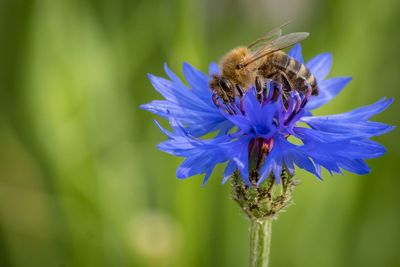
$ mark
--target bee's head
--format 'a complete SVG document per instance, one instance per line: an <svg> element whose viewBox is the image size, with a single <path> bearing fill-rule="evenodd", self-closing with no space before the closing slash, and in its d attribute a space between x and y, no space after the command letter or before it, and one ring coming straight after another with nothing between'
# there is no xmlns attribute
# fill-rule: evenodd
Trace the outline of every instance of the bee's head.
<svg viewBox="0 0 400 267"><path fill-rule="evenodd" d="M234 84L228 79L227 79L220 75L213 75L211 79L209 84L212 91L216 94L226 102L229 102L230 99L233 99L235 94L234 89Z"/></svg>

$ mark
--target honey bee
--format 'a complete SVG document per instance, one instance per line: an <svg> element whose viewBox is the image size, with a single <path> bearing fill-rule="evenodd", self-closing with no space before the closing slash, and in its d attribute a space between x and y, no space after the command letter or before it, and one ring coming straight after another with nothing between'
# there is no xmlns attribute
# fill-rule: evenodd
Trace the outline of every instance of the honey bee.
<svg viewBox="0 0 400 267"><path fill-rule="evenodd" d="M221 74L212 76L209 85L215 96L221 98L225 103L229 103L237 96L243 96L244 92L255 85L258 97L261 96L267 80L271 80L276 84L280 84L286 93L295 90L306 94L310 87L312 95L318 95L318 86L315 78L305 65L291 57L281 50L301 41L308 37L310 33L304 32L298 32L282 35L282 28L284 25L271 31L248 46L234 48L223 57L220 63Z"/></svg>

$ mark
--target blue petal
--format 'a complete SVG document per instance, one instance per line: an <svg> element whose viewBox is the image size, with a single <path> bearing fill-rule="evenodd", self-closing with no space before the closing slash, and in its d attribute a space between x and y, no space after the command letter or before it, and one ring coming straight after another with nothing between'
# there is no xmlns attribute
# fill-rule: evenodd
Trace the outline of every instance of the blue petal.
<svg viewBox="0 0 400 267"><path fill-rule="evenodd" d="M328 74L330 70L332 62L332 55L329 53L323 53L316 56L309 61L306 65L307 67L315 77L318 83L324 80Z"/></svg>
<svg viewBox="0 0 400 267"><path fill-rule="evenodd" d="M197 70L189 64L185 62L183 65L183 72L186 80L191 87L198 87L202 88L199 90L203 90L203 89L208 87L208 80L209 80L208 76L201 72Z"/></svg>
<svg viewBox="0 0 400 267"><path fill-rule="evenodd" d="M169 114L173 114L177 117L182 117L183 122L189 123L193 121L194 124L200 120L198 119L205 119L205 121L209 122L215 119L223 120L223 116L222 116L217 109L216 112L211 112L207 109L201 110L189 109L189 107L185 107L180 104L169 101L163 100L155 100L151 102L140 106L143 109L168 119Z"/></svg>
<svg viewBox="0 0 400 267"><path fill-rule="evenodd" d="M361 138L368 138L377 134L375 132L371 133L366 133L362 131L356 132L340 132L342 133L322 131L310 128L295 127L293 130L293 134L300 139L305 143L314 142L329 143L341 141L354 139Z"/></svg>
<svg viewBox="0 0 400 267"><path fill-rule="evenodd" d="M354 139L342 141L329 143L315 142L310 142L304 145L303 149L312 159L316 165L321 165L331 172L341 173L340 167L341 168L357 174L365 174L369 172L369 168L362 159L380 156L385 152L385 149L380 145L372 141L363 139Z"/></svg>
<svg viewBox="0 0 400 267"><path fill-rule="evenodd" d="M249 174L248 165L248 148L249 140L251 139L245 139L242 141L237 143L236 147L234 148L236 151L236 155L231 159L235 162L238 169L241 175L243 180L247 186L250 186Z"/></svg>
<svg viewBox="0 0 400 267"><path fill-rule="evenodd" d="M386 150L383 146L373 141L362 139L364 140L360 140L354 139L356 140L352 140L347 144L348 148L346 151L340 151L336 154L343 156L344 157L357 159L364 158L374 158L379 157L385 154Z"/></svg>
<svg viewBox="0 0 400 267"><path fill-rule="evenodd" d="M268 155L263 166L262 167L260 173L260 180L258 181L258 185L262 183L270 174L272 172L275 178L279 183L283 164L284 163L291 173L292 171L293 173L294 165L295 164L300 168L304 169L320 178L319 172L316 169L313 163L309 157L306 150L304 150L302 146L298 146L290 143L283 137L279 136L275 136L274 141L274 145L271 151Z"/></svg>
<svg viewBox="0 0 400 267"><path fill-rule="evenodd" d="M304 60L302 54L302 49L300 44L298 43L296 44L295 44L293 48L288 52L288 55L296 60L301 63L304 63Z"/></svg>
<svg viewBox="0 0 400 267"><path fill-rule="evenodd" d="M241 130L246 133L254 135L255 133L252 122L247 118L243 116L237 115L227 115L226 117L236 126Z"/></svg>
<svg viewBox="0 0 400 267"><path fill-rule="evenodd" d="M199 151L195 154L191 155L190 157L186 158L178 168L176 174L177 178L181 179L189 177L195 175L205 173L207 178L207 173L211 173L214 168L216 164L226 161L226 159L223 155L219 153L215 153L214 151Z"/></svg>
<svg viewBox="0 0 400 267"><path fill-rule="evenodd" d="M202 187L204 187L209 179L212 173L213 169L211 169L207 171L205 175L203 180Z"/></svg>
<svg viewBox="0 0 400 267"><path fill-rule="evenodd" d="M187 64L184 64L184 72L192 89L187 88L177 76L165 65L165 70L171 80L158 77L149 74L149 78L156 90L165 97L166 100L156 100L141 106L140 107L162 117L167 118L172 114L181 121L190 133L195 136L201 136L210 132L224 128L224 130L228 128L227 123L230 124L218 108L213 103L211 97L211 92L208 86L208 77Z"/></svg>
<svg viewBox="0 0 400 267"><path fill-rule="evenodd" d="M208 80L209 80L208 76L197 70L187 63L184 63L183 68L183 72L186 80L190 86L194 94L195 94L207 104L211 106L215 105L214 104L211 100L212 94L211 90L209 89Z"/></svg>
<svg viewBox="0 0 400 267"><path fill-rule="evenodd" d="M350 82L352 78L350 77L339 77L335 78L332 78L327 80L323 80L318 86L319 86L319 95L317 96L311 96L311 97L305 107L305 109L310 110L316 109L317 108L325 104L331 100L339 94L346 85Z"/></svg>
<svg viewBox="0 0 400 267"><path fill-rule="evenodd" d="M186 87L181 80L175 73L171 71L166 63L164 63L164 70L173 83L174 83L180 88L184 88Z"/></svg>
<svg viewBox="0 0 400 267"><path fill-rule="evenodd" d="M274 167L277 163L277 159L280 155L279 156L280 152L277 146L274 146L274 147L270 152L267 157L262 167L261 168L258 183L257 181L257 186L258 186L265 180L269 177L274 168Z"/></svg>
<svg viewBox="0 0 400 267"><path fill-rule="evenodd" d="M234 161L229 161L224 171L223 176L222 184L224 184L232 175L236 169L236 165Z"/></svg>
<svg viewBox="0 0 400 267"><path fill-rule="evenodd" d="M353 160L342 160L339 162L339 166L344 169L350 172L361 175L367 174L370 172L370 168L368 166L363 160L359 159L355 159Z"/></svg>
<svg viewBox="0 0 400 267"><path fill-rule="evenodd" d="M195 157L193 157L185 159L177 169L176 174L177 178L182 179L189 177L194 175L203 173L205 168L204 165L205 165L203 160L204 160L208 159L203 155L198 155ZM196 161L200 160L199 161L199 162Z"/></svg>
<svg viewBox="0 0 400 267"><path fill-rule="evenodd" d="M187 88L178 86L178 84L172 82L166 79L149 74L149 78L154 88L168 100L173 103L177 104L183 108L200 112L210 111L210 106L205 103L194 94ZM215 114L219 113L218 109L215 108Z"/></svg>
<svg viewBox="0 0 400 267"><path fill-rule="evenodd" d="M383 98L378 101L370 105L361 107L356 109L349 112L334 115L317 117L317 118L322 119L326 118L332 120L332 119L339 120L355 121L360 120L367 120L373 116L382 112L387 108L390 106L393 101L393 97L389 99Z"/></svg>
<svg viewBox="0 0 400 267"><path fill-rule="evenodd" d="M157 126L163 133L169 137L173 137L173 134L162 127L157 120L153 120L154 122Z"/></svg>
<svg viewBox="0 0 400 267"><path fill-rule="evenodd" d="M272 169L276 182L279 184L281 183L282 165L283 165L282 160L282 158L280 157L276 159L279 159L279 161L276 161Z"/></svg>
<svg viewBox="0 0 400 267"><path fill-rule="evenodd" d="M395 128L394 127L381 123L377 122L363 121L347 121L335 120L329 121L329 119L324 120L320 120L318 121L316 120L309 121L306 123L314 129L321 131L330 133L345 134L352 134L358 137L360 136L369 137L381 135L391 131Z"/></svg>
<svg viewBox="0 0 400 267"><path fill-rule="evenodd" d="M163 142L158 145L159 149L170 154L186 158L179 167L176 173L177 177L181 179L198 174L205 174L203 185L206 183L211 173L217 164L229 161L228 165L224 173L224 182L227 178L237 167L241 173L243 179L246 184L250 185L248 174L248 147L251 137L241 136L237 139L233 139L228 135L213 138L205 140L195 138L189 135L186 130L172 114L170 117L170 124L173 128L173 132L169 132L156 122L157 126L167 135L169 139Z"/></svg>
<svg viewBox="0 0 400 267"><path fill-rule="evenodd" d="M220 72L218 64L214 62L212 62L209 66L209 76L216 75L220 74Z"/></svg>
<svg viewBox="0 0 400 267"><path fill-rule="evenodd" d="M292 162L295 163L298 167L307 171L315 175L319 178L321 178L319 173L316 169L312 161L311 160L304 151L301 150L301 148L291 148L287 153L286 157L284 158L285 160L286 165L292 165L291 161Z"/></svg>
<svg viewBox="0 0 400 267"><path fill-rule="evenodd" d="M303 117L301 120L309 125L314 129L324 132L346 134L352 134L356 137L364 136L365 137L370 137L380 135L388 132L394 129L394 127L378 122L366 121L371 117L384 111L393 101L393 99L386 100L384 98L371 105L362 107L346 113L326 116Z"/></svg>

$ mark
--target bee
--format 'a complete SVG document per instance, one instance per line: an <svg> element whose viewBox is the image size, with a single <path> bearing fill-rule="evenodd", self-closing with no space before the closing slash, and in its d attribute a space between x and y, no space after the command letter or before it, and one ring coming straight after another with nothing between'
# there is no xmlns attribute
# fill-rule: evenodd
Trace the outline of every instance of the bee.
<svg viewBox="0 0 400 267"><path fill-rule="evenodd" d="M220 63L221 74L213 75L209 83L209 85L214 94L213 97L219 97L226 103L230 102L237 96L243 96L244 92L254 85L256 87L257 97L261 97L265 84L268 80L272 80L276 84L281 84L284 91L284 95L293 90L295 90L306 94L310 87L312 95L318 95L318 86L315 78L305 65L291 57L281 50L301 41L308 37L310 33L304 32L298 32L282 35L282 26L274 29L248 46L234 48L223 57Z"/></svg>

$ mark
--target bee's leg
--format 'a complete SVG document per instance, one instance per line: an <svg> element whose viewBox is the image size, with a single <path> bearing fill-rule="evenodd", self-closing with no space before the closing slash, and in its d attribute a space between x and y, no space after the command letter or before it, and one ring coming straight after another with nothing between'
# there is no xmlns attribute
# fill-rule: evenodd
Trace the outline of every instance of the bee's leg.
<svg viewBox="0 0 400 267"><path fill-rule="evenodd" d="M244 109L244 100L243 95L244 97L244 92L240 85L236 84L235 87L235 95L239 95L240 109L243 113Z"/></svg>
<svg viewBox="0 0 400 267"><path fill-rule="evenodd" d="M231 108L229 108L229 105L224 105L220 102L220 96L216 93L214 92L212 95L212 99L217 108L221 109L222 110L227 113L232 114L233 114L233 112ZM226 104L225 100L222 97L222 101Z"/></svg>
<svg viewBox="0 0 400 267"><path fill-rule="evenodd" d="M303 96L303 97L300 108L303 108L307 103L312 94L313 89L312 89L311 85L310 85L306 82L305 81L305 86L307 87L306 91L307 90Z"/></svg>
<svg viewBox="0 0 400 267"><path fill-rule="evenodd" d="M222 100L224 104L228 103L229 99L226 94L222 91L224 93L221 97L218 93L214 92L212 95L212 99L214 103L217 107L222 107L222 104L220 100Z"/></svg>
<svg viewBox="0 0 400 267"><path fill-rule="evenodd" d="M242 89L237 83L235 87L237 92L240 97L243 97L244 93L243 89Z"/></svg>
<svg viewBox="0 0 400 267"><path fill-rule="evenodd" d="M263 98L263 89L261 81L259 76L256 76L255 81L255 86L257 95L257 99L262 102Z"/></svg>
<svg viewBox="0 0 400 267"><path fill-rule="evenodd" d="M218 96L221 98L222 98L222 99L226 105L227 104L230 102L230 98L224 90L219 91L223 94Z"/></svg>
<svg viewBox="0 0 400 267"><path fill-rule="evenodd" d="M276 100L281 93L283 86L284 88L283 79L281 74L282 73L278 71L271 75L271 79L273 82L273 94L272 99Z"/></svg>
<svg viewBox="0 0 400 267"><path fill-rule="evenodd" d="M287 74L283 71L279 71L281 82L285 92L289 92L294 90L296 89L293 84L287 76Z"/></svg>

